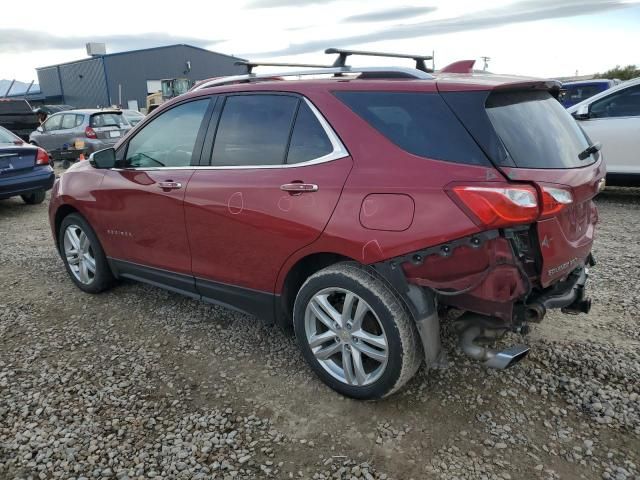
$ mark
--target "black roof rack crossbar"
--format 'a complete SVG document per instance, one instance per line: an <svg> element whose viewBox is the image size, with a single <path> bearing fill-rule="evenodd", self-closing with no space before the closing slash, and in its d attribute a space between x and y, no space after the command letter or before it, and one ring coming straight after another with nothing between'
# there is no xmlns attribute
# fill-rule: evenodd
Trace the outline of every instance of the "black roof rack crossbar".
<svg viewBox="0 0 640 480"><path fill-rule="evenodd" d="M285 67L292 67L315 68L330 68L331 65L314 64L304 63L295 63L267 62L263 62L255 61L257 62L245 61L236 61L234 65L242 65L247 67L248 73L252 73L254 68L260 66Z"/></svg>
<svg viewBox="0 0 640 480"><path fill-rule="evenodd" d="M393 53L389 53L366 51L353 50L347 49L329 48L325 50L325 54L339 54L333 65L335 67L342 67L346 66L346 58L351 55L366 56L372 56L396 58L404 58L413 59L416 63L416 69L428 73L433 71L426 67L425 60L432 60L433 56L415 55Z"/></svg>

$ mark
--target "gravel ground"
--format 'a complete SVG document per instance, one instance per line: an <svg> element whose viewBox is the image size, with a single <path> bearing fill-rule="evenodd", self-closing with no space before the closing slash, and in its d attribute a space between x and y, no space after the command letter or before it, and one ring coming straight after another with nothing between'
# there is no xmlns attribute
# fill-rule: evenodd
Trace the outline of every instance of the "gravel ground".
<svg viewBox="0 0 640 480"><path fill-rule="evenodd" d="M106 294L91 296L74 288L52 246L45 205L25 206L18 200L0 201L0 478L115 478L119 479L170 478L457 479L577 478L640 479L640 364L638 322L640 311L640 189L609 189L598 199L601 221L595 252L598 261L589 287L595 303L591 315L569 316L553 313L524 340L533 347L529 358L507 371L489 371L461 356L445 326L445 342L450 362L448 369L418 373L403 391L381 402L359 402L342 398L321 384L306 367L291 335L262 325L256 319L140 284L124 282Z"/></svg>

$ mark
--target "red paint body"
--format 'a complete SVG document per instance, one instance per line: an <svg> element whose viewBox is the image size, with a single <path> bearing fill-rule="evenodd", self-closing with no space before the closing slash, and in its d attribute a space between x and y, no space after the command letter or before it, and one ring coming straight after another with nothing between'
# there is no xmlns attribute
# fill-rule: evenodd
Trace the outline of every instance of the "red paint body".
<svg viewBox="0 0 640 480"><path fill-rule="evenodd" d="M601 162L584 168L565 170L500 169L422 158L402 150L351 110L331 93L340 90L412 92L473 91L509 88L536 83L510 77L452 74L430 81L400 80L322 80L274 81L218 87L192 92L160 107L136 127L118 146L176 102L189 98L249 91L296 92L309 100L321 111L348 151L350 156L329 162L297 168L205 170L196 168L173 171L96 170L87 162L80 162L66 172L55 186L50 207L51 224L55 231L58 209L65 205L79 211L93 226L108 256L217 282L279 294L291 269L303 258L318 253L334 253L368 265L479 233L483 229L450 198L445 188L453 182L464 183L503 184L508 180L533 184L564 185L571 189L576 203L557 216L537 222L538 236L551 238L550 247L542 246L543 268L531 278L545 287L567 275L571 269L548 273L554 267L567 261L582 265L591 248L597 213L591 201L605 172ZM462 248L449 258L432 257L420 268L405 268L410 281L420 285L463 288L498 258L511 257L504 240L489 241L480 252ZM471 310L507 317L514 299L523 294L523 283L514 266L506 264L495 269L471 294L458 297L458 305ZM318 184L319 191L294 195L281 191L280 186L291 181ZM181 190L163 191L157 184L168 179L185 185Z"/></svg>

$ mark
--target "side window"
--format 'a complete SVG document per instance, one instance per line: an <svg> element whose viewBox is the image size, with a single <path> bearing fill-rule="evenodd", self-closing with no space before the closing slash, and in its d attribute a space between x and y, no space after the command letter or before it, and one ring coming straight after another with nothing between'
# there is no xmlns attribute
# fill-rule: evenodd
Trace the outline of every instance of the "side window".
<svg viewBox="0 0 640 480"><path fill-rule="evenodd" d="M44 131L51 131L60 129L61 125L62 117L62 115L55 115L51 117L43 124Z"/></svg>
<svg viewBox="0 0 640 480"><path fill-rule="evenodd" d="M319 121L306 102L302 101L300 105L291 138L287 159L287 164L292 164L299 163L319 158L329 154L333 151L333 147L327 135Z"/></svg>
<svg viewBox="0 0 640 480"><path fill-rule="evenodd" d="M633 116L640 116L640 84L617 92L595 102L591 105L590 112L591 117L596 118L624 117Z"/></svg>
<svg viewBox="0 0 640 480"><path fill-rule="evenodd" d="M82 115L76 115L75 127L81 126L83 124L84 120L84 116Z"/></svg>
<svg viewBox="0 0 640 480"><path fill-rule="evenodd" d="M227 97L221 116L216 135L211 164L215 166L233 166L278 165L284 163L288 143L294 116L299 101L296 97L284 95L239 95Z"/></svg>
<svg viewBox="0 0 640 480"><path fill-rule="evenodd" d="M208 98L187 103L175 107L163 113L148 124L129 142L125 159L125 166L146 168L155 167L164 167L187 166L191 165L193 152L200 127L210 102Z"/></svg>
<svg viewBox="0 0 640 480"><path fill-rule="evenodd" d="M439 94L428 93L371 92L339 91L334 94L358 115L389 140L402 149L417 156L466 164L486 165L485 156L446 104Z"/></svg>
<svg viewBox="0 0 640 480"><path fill-rule="evenodd" d="M61 128L64 129L70 129L75 127L76 125L76 115L74 114L64 114L62 117Z"/></svg>

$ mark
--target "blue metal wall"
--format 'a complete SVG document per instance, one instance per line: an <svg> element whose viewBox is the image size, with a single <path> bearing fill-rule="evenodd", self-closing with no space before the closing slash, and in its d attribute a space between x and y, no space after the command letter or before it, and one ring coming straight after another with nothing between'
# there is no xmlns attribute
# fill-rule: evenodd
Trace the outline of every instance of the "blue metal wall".
<svg viewBox="0 0 640 480"><path fill-rule="evenodd" d="M55 65L51 67L45 67L37 70L38 82L40 86L40 90L48 97L56 97L61 96L62 92L58 73L58 69Z"/></svg>
<svg viewBox="0 0 640 480"><path fill-rule="evenodd" d="M91 58L83 61L60 65L59 67L64 99L64 103L80 108L95 108L109 105L103 66L102 58Z"/></svg>
<svg viewBox="0 0 640 480"><path fill-rule="evenodd" d="M168 46L113 54L37 69L41 92L47 97L62 97L62 102L79 108L92 108L120 104L126 108L129 100L137 100L139 107L146 107L147 81L171 78L188 78L195 81L220 76L246 73L246 67L234 65L238 58L186 45ZM186 65L190 61L190 70Z"/></svg>
<svg viewBox="0 0 640 480"><path fill-rule="evenodd" d="M188 78L192 80L199 80L219 76L246 73L246 67L234 65L238 58L225 55L186 45L176 45L172 46L108 55L104 57L107 74L108 87L112 105L120 103L126 108L128 100L137 100L139 107L145 107L147 92L147 80L158 80L170 78ZM187 70L186 61L190 61L191 71ZM121 86L121 100L119 96L119 86Z"/></svg>

